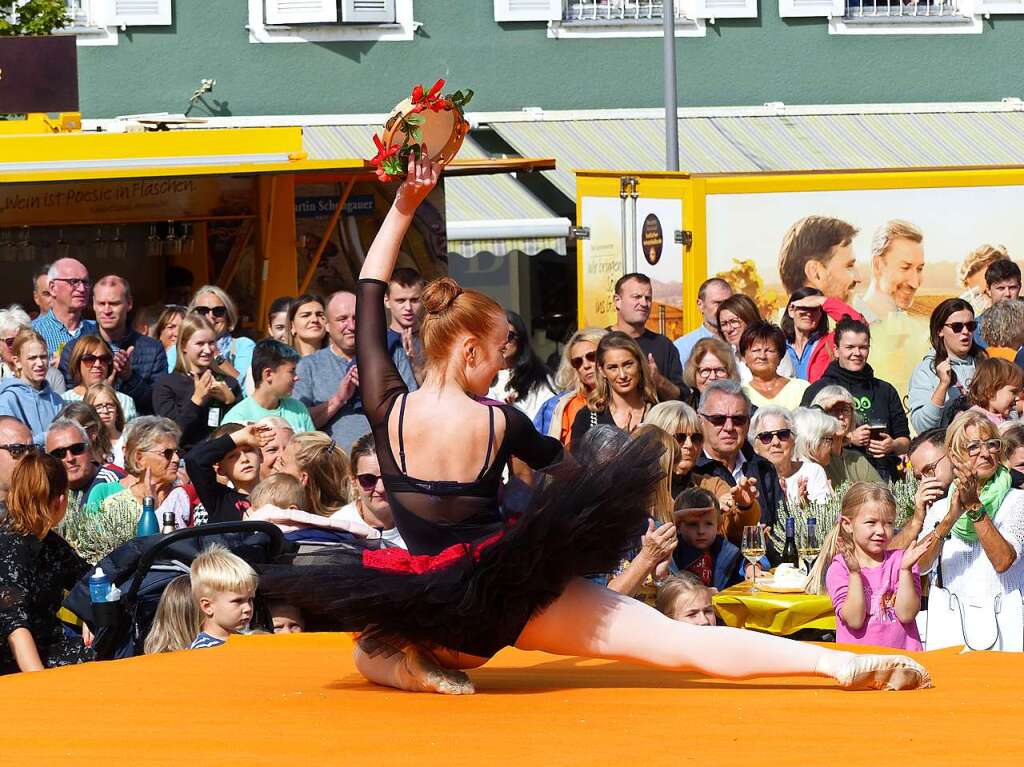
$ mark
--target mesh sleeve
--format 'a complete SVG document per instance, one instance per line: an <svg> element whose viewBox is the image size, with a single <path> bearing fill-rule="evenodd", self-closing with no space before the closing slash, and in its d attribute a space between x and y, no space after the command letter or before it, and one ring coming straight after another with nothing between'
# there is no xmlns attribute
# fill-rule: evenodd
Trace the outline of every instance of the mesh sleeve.
<svg viewBox="0 0 1024 767"><path fill-rule="evenodd" d="M360 388L364 411L371 425L375 427L384 426L390 404L395 398L408 390L387 349L387 324L384 306L386 283L376 280L362 279L357 282L356 295L356 355L360 376Z"/></svg>

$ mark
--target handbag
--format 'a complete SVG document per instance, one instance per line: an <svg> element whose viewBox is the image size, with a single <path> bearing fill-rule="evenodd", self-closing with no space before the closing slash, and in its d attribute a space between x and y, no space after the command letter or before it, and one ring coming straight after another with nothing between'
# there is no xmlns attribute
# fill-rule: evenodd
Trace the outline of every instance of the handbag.
<svg viewBox="0 0 1024 767"><path fill-rule="evenodd" d="M973 596L957 593L943 587L941 564L942 552L940 549L937 567L937 584L932 586L929 593L924 647L928 651L949 647L962 646L974 651L988 650L1010 652L1024 652L1024 602L1019 588L1007 594Z"/></svg>

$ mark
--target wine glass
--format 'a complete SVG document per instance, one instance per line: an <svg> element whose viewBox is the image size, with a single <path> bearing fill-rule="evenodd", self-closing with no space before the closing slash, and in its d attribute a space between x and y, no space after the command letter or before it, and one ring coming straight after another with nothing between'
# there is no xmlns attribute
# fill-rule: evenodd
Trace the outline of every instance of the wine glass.
<svg viewBox="0 0 1024 767"><path fill-rule="evenodd" d="M765 555L766 549L764 530L760 525L744 526L742 537L742 555L752 566L752 578L751 593L756 593L756 566Z"/></svg>
<svg viewBox="0 0 1024 767"><path fill-rule="evenodd" d="M807 528L806 534L798 550L799 555L804 562L808 573L809 574L820 551L820 545L817 537L816 524L817 520L812 517L808 519L806 524Z"/></svg>

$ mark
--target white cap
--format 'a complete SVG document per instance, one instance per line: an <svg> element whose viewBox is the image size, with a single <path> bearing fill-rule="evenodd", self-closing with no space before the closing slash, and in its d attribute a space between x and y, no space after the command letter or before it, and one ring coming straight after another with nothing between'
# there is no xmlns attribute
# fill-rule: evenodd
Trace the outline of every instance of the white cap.
<svg viewBox="0 0 1024 767"><path fill-rule="evenodd" d="M107 602L112 602L119 601L121 597L121 592L116 585L112 585L112 586L107 596Z"/></svg>
<svg viewBox="0 0 1024 767"><path fill-rule="evenodd" d="M101 567L97 567L94 573L94 577L106 577L106 575Z"/></svg>

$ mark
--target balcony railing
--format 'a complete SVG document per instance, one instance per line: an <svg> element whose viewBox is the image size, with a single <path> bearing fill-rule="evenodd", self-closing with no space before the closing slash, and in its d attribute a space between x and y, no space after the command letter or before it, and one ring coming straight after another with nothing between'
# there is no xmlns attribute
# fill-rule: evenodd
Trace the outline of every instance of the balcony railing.
<svg viewBox="0 0 1024 767"><path fill-rule="evenodd" d="M623 22L636 22L659 21L663 19L664 11L662 2L651 0L570 0L566 3L564 19L568 21ZM675 6L675 14L677 18L683 18L682 3L678 1Z"/></svg>
<svg viewBox="0 0 1024 767"><path fill-rule="evenodd" d="M959 0L940 0L904 2L900 0L845 0L845 17L847 21L869 21L876 20L890 23L898 21L922 21L931 19L952 21L963 20L966 16L959 10Z"/></svg>

